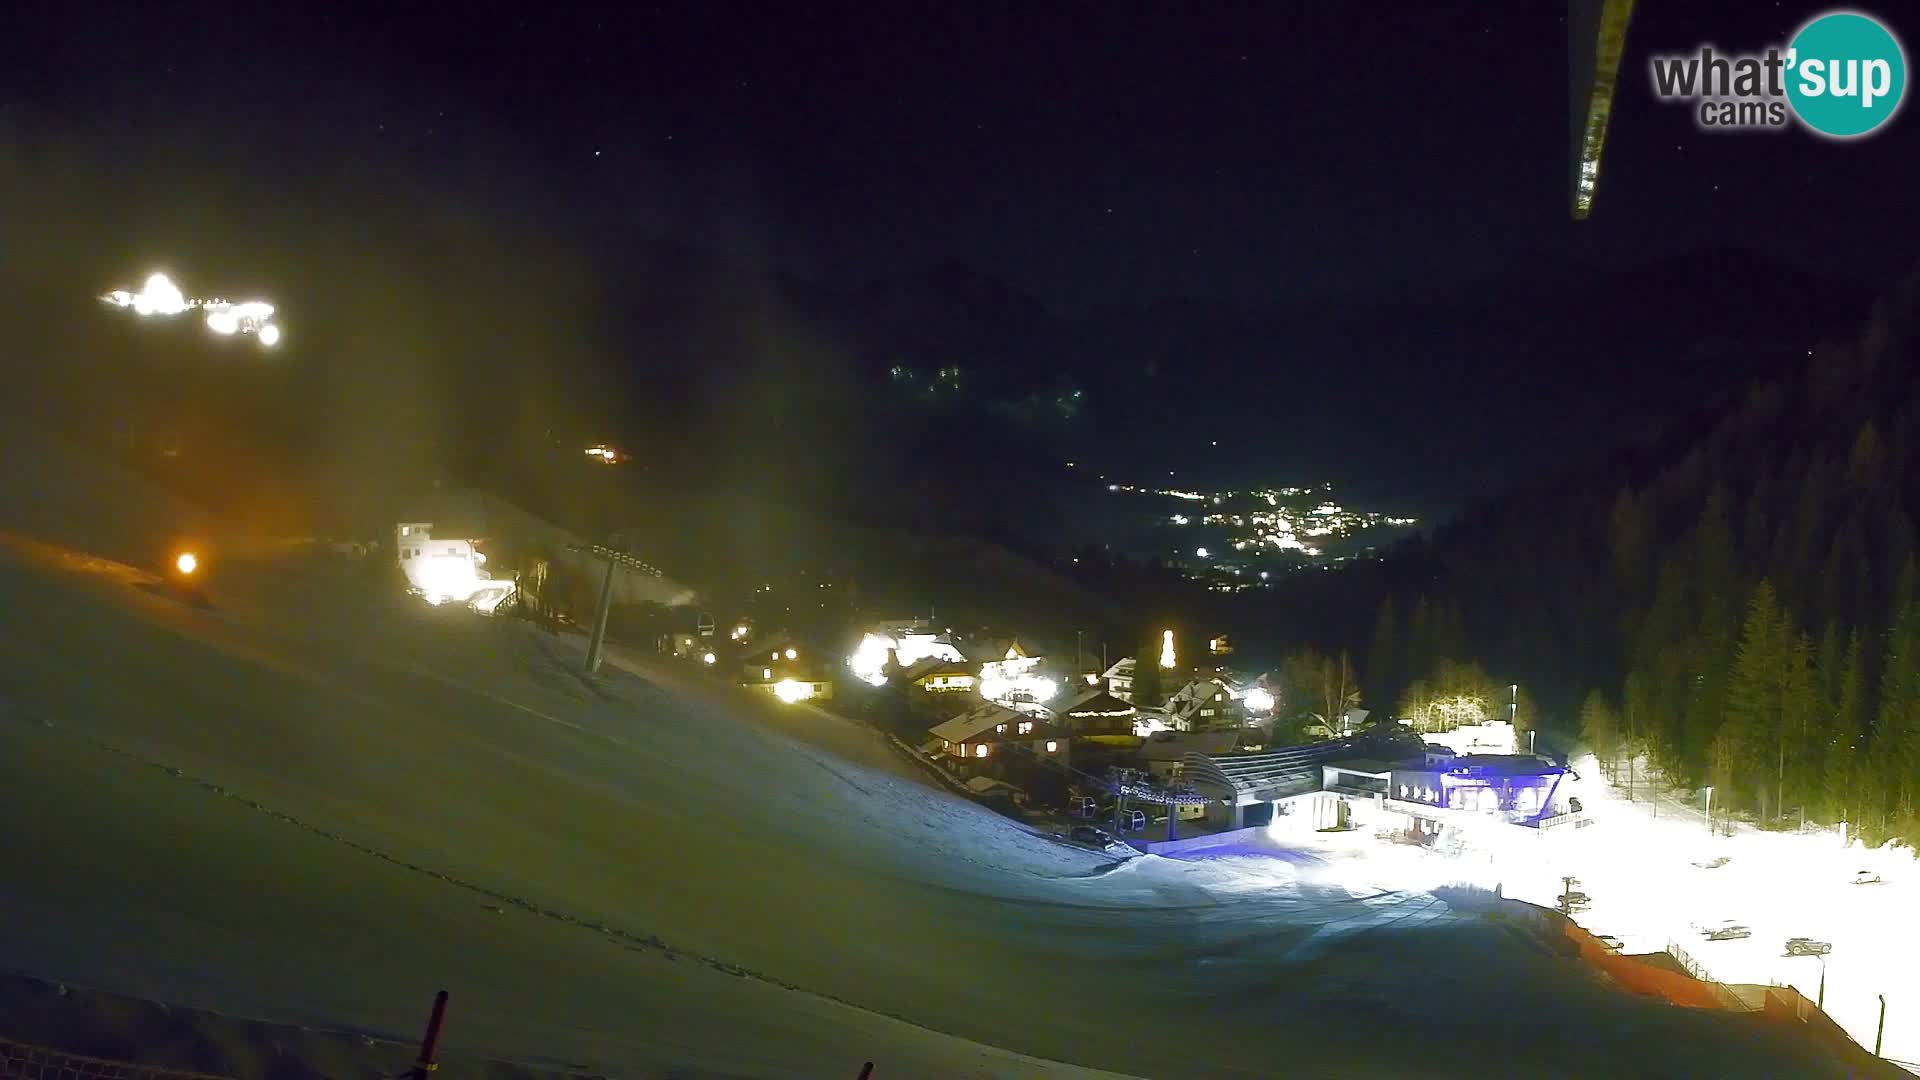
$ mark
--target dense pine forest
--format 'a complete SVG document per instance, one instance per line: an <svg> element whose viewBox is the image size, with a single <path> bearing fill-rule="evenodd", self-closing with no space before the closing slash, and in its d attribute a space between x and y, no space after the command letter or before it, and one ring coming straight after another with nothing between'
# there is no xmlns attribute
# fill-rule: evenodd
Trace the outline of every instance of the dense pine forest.
<svg viewBox="0 0 1920 1080"><path fill-rule="evenodd" d="M1542 724L1580 733L1603 760L1644 753L1678 785L1716 785L1717 798L1762 822L1847 821L1866 838L1920 837L1920 599L1913 513L1920 504L1920 470L1909 465L1920 444L1919 271L1887 293L1857 335L1804 350L1789 363L1773 363L1714 402L1549 488L1485 504L1432 535L1340 573L1317 575L1282 596L1290 608L1323 616L1322 646L1352 648L1362 659L1368 704L1391 711L1438 673L1477 663L1491 684L1519 683L1542 704Z"/></svg>

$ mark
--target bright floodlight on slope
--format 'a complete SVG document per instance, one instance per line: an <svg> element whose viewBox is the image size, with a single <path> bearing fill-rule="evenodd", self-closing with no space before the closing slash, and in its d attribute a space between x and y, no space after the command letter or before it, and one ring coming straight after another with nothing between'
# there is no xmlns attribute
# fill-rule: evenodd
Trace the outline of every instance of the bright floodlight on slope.
<svg viewBox="0 0 1920 1080"><path fill-rule="evenodd" d="M183 294L165 273L154 273L147 279L139 293L131 293L125 290L113 290L101 298L104 302L121 307L131 308L141 316L155 315L168 316L179 314L189 306Z"/></svg>
<svg viewBox="0 0 1920 1080"><path fill-rule="evenodd" d="M255 334L263 346L272 347L280 341L281 331L269 321L276 310L272 304L262 301L231 302L218 298L208 300L187 298L165 273L154 273L146 280L140 292L133 293L123 289L110 291L99 299L116 307L130 308L140 316L175 316L196 308L203 312L208 330L217 335Z"/></svg>
<svg viewBox="0 0 1920 1080"><path fill-rule="evenodd" d="M197 570L197 558L190 552L183 552L175 559L175 567L182 575L191 575Z"/></svg>

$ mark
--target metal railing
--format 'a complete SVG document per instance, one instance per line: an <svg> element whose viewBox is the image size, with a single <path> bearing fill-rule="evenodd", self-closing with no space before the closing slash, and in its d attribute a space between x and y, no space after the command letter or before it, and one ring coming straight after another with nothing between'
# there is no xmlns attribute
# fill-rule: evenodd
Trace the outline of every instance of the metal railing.
<svg viewBox="0 0 1920 1080"><path fill-rule="evenodd" d="M1757 1011L1756 1007L1710 974L1707 969L1671 939L1667 946L1667 952L1677 960L1689 976L1707 986L1721 1008L1728 1011L1743 1012Z"/></svg>

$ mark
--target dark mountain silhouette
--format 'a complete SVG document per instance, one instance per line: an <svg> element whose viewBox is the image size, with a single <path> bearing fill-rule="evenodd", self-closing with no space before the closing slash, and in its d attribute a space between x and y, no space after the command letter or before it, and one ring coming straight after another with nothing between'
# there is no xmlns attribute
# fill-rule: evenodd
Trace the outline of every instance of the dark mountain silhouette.
<svg viewBox="0 0 1920 1080"><path fill-rule="evenodd" d="M1360 652L1374 704L1391 709L1402 687L1443 658L1472 659L1528 687L1563 727L1575 727L1587 692L1635 725L1636 738L1677 780L1728 785L1736 804L1764 814L1790 804L1885 835L1914 833L1913 798L1920 785L1920 685L1907 675L1920 644L1920 589L1914 569L1920 474L1908 464L1920 438L1920 270L1891 289L1855 332L1805 350L1789 337L1802 320L1792 281L1756 292L1779 306L1752 312L1758 330L1708 343L1689 354L1726 379L1662 425L1552 481L1477 505L1431 535L1333 574L1308 575L1281 588L1275 610L1314 613L1294 629L1301 639ZM1700 266L1674 265L1668 282L1691 281Z"/></svg>
<svg viewBox="0 0 1920 1080"><path fill-rule="evenodd" d="M711 426L717 416L738 417L740 400L777 383L787 404L726 421L819 437L826 462L868 461L864 493L919 483L931 458L953 483L1067 458L1131 477L1181 475L1237 484L1334 481L1353 494L1440 515L1468 500L1553 474L1689 408L1715 387L1746 379L1862 317L1865 293L1857 285L1815 278L1752 252L1715 250L1601 274L1551 267L1490 280L1443 282L1414 295L1278 303L1262 313L1184 299L1061 316L1002 280L952 262L837 294L786 277L654 259L647 274L675 278L658 291L638 282L628 291L669 296L627 313L632 350L697 362L701 390L660 421ZM825 497L836 485L825 478L779 485ZM902 458L916 462L889 481L873 463ZM658 362L636 362L636 379L662 379Z"/></svg>

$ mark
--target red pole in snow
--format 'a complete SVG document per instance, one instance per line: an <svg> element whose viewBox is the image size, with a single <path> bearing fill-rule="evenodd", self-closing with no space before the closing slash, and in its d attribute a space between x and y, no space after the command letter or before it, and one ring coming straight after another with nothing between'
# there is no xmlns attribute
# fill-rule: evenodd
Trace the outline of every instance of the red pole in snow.
<svg viewBox="0 0 1920 1080"><path fill-rule="evenodd" d="M444 1021L449 992L443 990L437 993L427 1028L417 1060L409 1074L411 1080L426 1080L438 1068L435 1059Z"/></svg>

